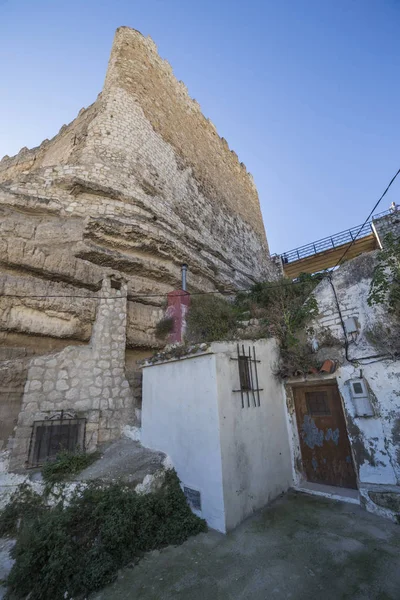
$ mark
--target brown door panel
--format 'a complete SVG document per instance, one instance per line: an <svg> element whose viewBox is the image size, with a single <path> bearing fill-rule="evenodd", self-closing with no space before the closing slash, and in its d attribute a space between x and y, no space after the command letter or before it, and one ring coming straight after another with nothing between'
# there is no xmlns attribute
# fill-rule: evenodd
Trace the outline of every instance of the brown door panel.
<svg viewBox="0 0 400 600"><path fill-rule="evenodd" d="M308 481L317 483L357 489L357 485L349 441L340 398L337 385L321 385L295 388L294 393L297 421L299 432L303 465Z"/></svg>

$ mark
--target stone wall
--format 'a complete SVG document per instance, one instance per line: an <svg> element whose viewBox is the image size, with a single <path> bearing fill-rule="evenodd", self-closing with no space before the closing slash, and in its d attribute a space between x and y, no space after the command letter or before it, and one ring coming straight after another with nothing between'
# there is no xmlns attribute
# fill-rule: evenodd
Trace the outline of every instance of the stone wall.
<svg viewBox="0 0 400 600"><path fill-rule="evenodd" d="M26 383L12 448L11 469L23 468L27 459L34 421L46 419L58 414L62 410L86 419L86 450L91 451L95 449L98 443L114 440L120 436L123 426L135 423L133 395L125 375L126 306L127 288L126 283L105 278L98 294L98 309L90 344L86 346L70 346L58 353L32 358L29 363Z"/></svg>
<svg viewBox="0 0 400 600"><path fill-rule="evenodd" d="M397 210L377 219L374 219L372 225L381 247L385 246L384 245L384 238L388 233L392 233L396 237L400 237L400 210Z"/></svg>
<svg viewBox="0 0 400 600"><path fill-rule="evenodd" d="M13 435L21 408L22 400L28 369L28 360L19 357L19 359L9 360L0 362L0 451L4 450L8 444L9 438Z"/></svg>
<svg viewBox="0 0 400 600"><path fill-rule="evenodd" d="M184 85L176 80L169 65L159 57L152 40L129 28L120 28L116 33L104 88L92 106L82 110L71 124L62 127L58 135L30 151L24 147L16 157L5 157L0 163L0 331L85 342L90 339L96 303L94 296L104 276L120 272L128 282L128 301L127 347L132 348L150 348L159 346L153 330L162 315L167 292L180 287L180 269L182 262L189 265L188 291L212 291L246 287L258 279L274 278L256 189L250 175L188 94Z"/></svg>

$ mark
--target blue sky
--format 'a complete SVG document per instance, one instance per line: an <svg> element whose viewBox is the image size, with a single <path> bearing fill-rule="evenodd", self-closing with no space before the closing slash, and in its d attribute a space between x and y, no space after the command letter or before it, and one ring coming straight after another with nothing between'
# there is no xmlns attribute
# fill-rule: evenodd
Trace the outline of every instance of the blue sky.
<svg viewBox="0 0 400 600"><path fill-rule="evenodd" d="M82 107L91 104L101 90L115 28L121 25L131 26L154 39L161 55L171 63L177 78L185 82L190 92L253 175L258 189L271 252L282 252L361 223L400 165L400 0L246 0L98 0L0 0L0 73L3 86L0 96L0 154L14 155L23 146L31 147L56 134L62 125L71 121ZM385 210L393 199L400 204L400 181L399 177L379 209Z"/></svg>

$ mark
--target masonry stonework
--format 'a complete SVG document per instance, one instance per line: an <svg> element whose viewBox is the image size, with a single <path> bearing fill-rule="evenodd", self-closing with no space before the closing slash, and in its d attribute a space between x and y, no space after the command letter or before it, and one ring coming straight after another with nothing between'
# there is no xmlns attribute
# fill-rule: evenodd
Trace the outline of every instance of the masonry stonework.
<svg viewBox="0 0 400 600"><path fill-rule="evenodd" d="M0 328L5 345L25 345L32 335L41 340L41 350L52 350L53 339L85 343L89 341L96 308L95 294L104 276L118 272L126 278L128 298L127 348L148 349L158 345L154 327L163 314L163 305L167 292L180 287L180 265L189 264L189 291L217 291L245 287L257 280L274 277L262 220L257 192L251 176L189 95L183 83L176 80L168 63L159 57L154 41L131 29L122 26L116 33L104 87L97 100L52 139L31 150L23 148L15 158L4 157L0 164Z"/></svg>
<svg viewBox="0 0 400 600"><path fill-rule="evenodd" d="M26 381L14 439L12 440L11 469L23 468L27 460L34 421L47 419L63 411L86 419L86 451L93 451L99 443L111 441L120 437L123 426L135 422L133 394L125 375L124 363L125 358L127 286L125 282L105 278L98 294L98 309L91 340L89 346L70 346L58 353L32 358L29 362Z"/></svg>

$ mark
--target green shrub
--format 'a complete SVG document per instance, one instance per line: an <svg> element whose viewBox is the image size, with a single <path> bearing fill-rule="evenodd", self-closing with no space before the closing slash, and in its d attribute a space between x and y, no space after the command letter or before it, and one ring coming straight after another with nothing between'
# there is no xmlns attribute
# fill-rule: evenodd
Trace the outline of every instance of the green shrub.
<svg viewBox="0 0 400 600"><path fill-rule="evenodd" d="M194 343L207 342L230 339L235 338L238 322L238 311L236 307L225 299L215 295L192 297L187 319L187 325L186 336L187 340Z"/></svg>
<svg viewBox="0 0 400 600"><path fill-rule="evenodd" d="M106 585L114 579L119 569L141 556L145 552L172 544L180 544L190 536L207 530L205 522L194 515L187 504L175 472L167 472L164 486L157 492L141 496L117 483L106 488L94 483L80 493L73 496L68 506L63 507L61 503L49 510L40 513L35 517L25 521L19 533L13 555L16 561L7 580L10 592L20 599L29 595L30 600L62 600L67 592L69 598L85 595Z"/></svg>
<svg viewBox="0 0 400 600"><path fill-rule="evenodd" d="M174 319L171 317L165 317L159 321L156 325L155 330L156 337L160 339L164 339L171 333L172 333L174 326Z"/></svg>
<svg viewBox="0 0 400 600"><path fill-rule="evenodd" d="M58 483L67 479L78 473L87 467L99 458L100 454L98 452L87 454L79 450L75 452L63 451L58 453L54 461L49 461L43 466L42 471L43 479L48 485L52 485Z"/></svg>
<svg viewBox="0 0 400 600"><path fill-rule="evenodd" d="M310 346L307 342L306 327L310 320L318 314L318 305L312 292L321 280L324 274L301 274L295 282L284 278L278 281L256 283L249 293L238 293L236 303L242 310L246 309L253 315L262 319L266 336L275 337L280 343L280 359L275 373L282 378L288 377L298 370L307 373L309 368L315 365L315 357Z"/></svg>
<svg viewBox="0 0 400 600"><path fill-rule="evenodd" d="M16 490L11 497L9 502L6 506L0 513L0 537L11 535L15 535L24 522L33 518L45 510L45 505L42 496L34 492L29 484L23 483Z"/></svg>

